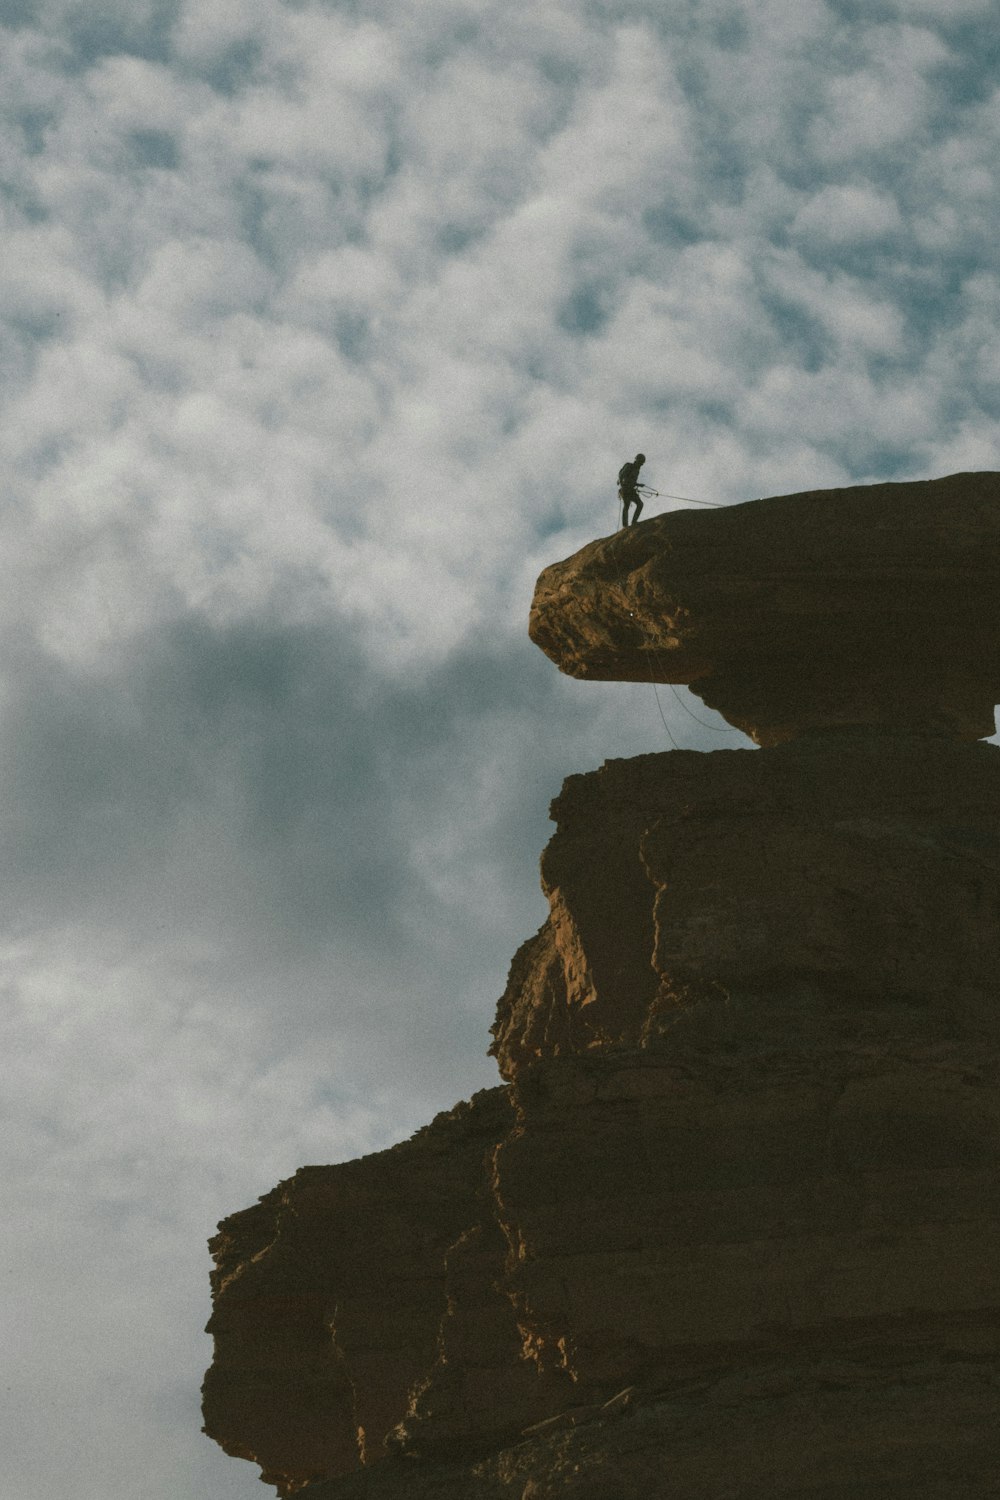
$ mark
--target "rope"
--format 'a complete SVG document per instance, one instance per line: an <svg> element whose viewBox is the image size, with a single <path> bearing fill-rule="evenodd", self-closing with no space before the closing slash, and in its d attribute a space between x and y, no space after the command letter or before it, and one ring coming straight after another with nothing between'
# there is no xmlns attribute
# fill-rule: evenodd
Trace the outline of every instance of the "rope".
<svg viewBox="0 0 1000 1500"><path fill-rule="evenodd" d="M650 679L653 686L658 709L665 731L673 749L679 750L680 748L671 731L667 723L660 700L657 683L653 675L652 662L649 662Z"/></svg>
<svg viewBox="0 0 1000 1500"><path fill-rule="evenodd" d="M730 734L741 732L733 726L715 726L694 713L679 692L675 684L670 685L676 699L692 719L710 731L718 733Z"/></svg>
<svg viewBox="0 0 1000 1500"><path fill-rule="evenodd" d="M683 497L665 492L659 492L643 484L637 484L636 488L653 497L669 498L687 503L691 503L718 508L726 508L722 502L712 502L691 497Z"/></svg>
<svg viewBox="0 0 1000 1500"><path fill-rule="evenodd" d="M671 731L665 717L659 695L658 688L653 672L652 660L647 657L647 663L659 713L665 732L672 748L676 750L680 748ZM620 569L616 569L618 576L617 581L623 597L625 593L624 576ZM616 504L616 516L617 514L617 504L620 500Z"/></svg>
<svg viewBox="0 0 1000 1500"><path fill-rule="evenodd" d="M663 711L656 679L653 673L653 659L655 658L658 670L663 670L659 655L653 646L647 659L651 682L662 724L673 749L677 750L681 748L672 734ZM717 726L709 723L693 712L681 696L675 684L669 683L675 698L688 715L703 727L715 733L728 734L741 733L734 726ZM687 503L692 503L720 508L724 508L721 503L672 495L662 492L662 497L669 498ZM634 487L648 496L661 497L661 493L642 483L638 483ZM619 587L624 594L624 575L619 575ZM616 501L616 513L621 501L620 495Z"/></svg>

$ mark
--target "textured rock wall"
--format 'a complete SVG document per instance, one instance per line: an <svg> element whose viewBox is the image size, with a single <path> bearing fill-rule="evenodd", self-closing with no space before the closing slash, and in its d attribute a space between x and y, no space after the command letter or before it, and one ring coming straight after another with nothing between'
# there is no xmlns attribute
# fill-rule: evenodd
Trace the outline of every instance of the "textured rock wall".
<svg viewBox="0 0 1000 1500"><path fill-rule="evenodd" d="M207 1329L214 1335L215 1355L203 1391L205 1427L229 1453L253 1460L284 1496L310 1479L348 1470L384 1456L389 1434L408 1412L410 1394L433 1369L448 1299L446 1253L477 1220L485 1176L484 1160L509 1121L509 1101L504 1090L493 1090L437 1119L407 1143L357 1161L302 1169L251 1208L223 1221L211 1246L216 1262L213 1284L214 1311Z"/></svg>
<svg viewBox="0 0 1000 1500"><path fill-rule="evenodd" d="M689 1045L680 1059L645 1050L555 1059L524 1071L512 1089L517 1119L495 1154L491 1217L510 1253L481 1225L461 1236L452 1254L442 1339L393 1455L358 1475L306 1488L314 1497L570 1497L574 1500L690 1500L690 1496L952 1497L996 1493L1000 1300L996 1061L981 1051L922 1047L765 1056L748 1037L724 1054ZM404 1323L415 1287L379 1283ZM517 1339L497 1292L516 1310Z"/></svg>
<svg viewBox="0 0 1000 1500"><path fill-rule="evenodd" d="M520 1248L504 1283L540 1344L544 1361L569 1369L581 1390L607 1394L626 1384L686 1379L781 1359L805 1344L851 1359L887 1339L960 1360L967 1355L969 1328L1000 1311L1000 1218L995 1166L1000 1103L994 1059L976 1047L875 1049L869 1054L822 1048L767 1057L746 1038L743 1051L687 1048L683 1062L648 1053L556 1061L527 1071L516 1087L520 1126L497 1153L501 1221Z"/></svg>
<svg viewBox="0 0 1000 1500"><path fill-rule="evenodd" d="M542 879L552 912L542 932L519 951L498 1014L492 1048L505 1078L536 1059L616 1044L635 1045L658 1030L689 1026L691 1009L752 1010L755 1030L791 1042L831 1027L851 1043L866 1036L995 1034L997 934L1000 924L1000 752L991 745L966 745L938 737L845 732L806 738L770 751L677 752L609 763L588 777L570 777L551 811L558 828L542 860Z"/></svg>
<svg viewBox="0 0 1000 1500"><path fill-rule="evenodd" d="M552 1420L545 1444L560 1446L581 1411L591 1426L620 1387L638 1386L643 1410L669 1426L702 1385L738 1409L744 1430L763 1390L813 1390L812 1425L848 1473L866 1392L888 1403L902 1476L917 1466L930 1403L939 1405L938 1435L996 1399L989 1372L1000 1302L1000 1108L996 960L1000 889L1000 750L933 739L840 733L763 752L647 756L570 779L555 806L557 830L542 862L551 922L516 956L496 1026L498 1057L512 1086L483 1094L394 1150L334 1168L309 1168L221 1227L213 1324L218 1354L206 1387L206 1423L230 1450L255 1459L281 1491L396 1456L411 1477L462 1463L486 1483L492 1454L542 1442L524 1431ZM723 1469L688 1439L691 1493ZM967 1438L967 1463L992 1464L993 1432ZM788 1474L807 1461L786 1436ZM735 1437L718 1432L712 1452L731 1451ZM948 1369L963 1373L950 1395Z"/></svg>
<svg viewBox="0 0 1000 1500"><path fill-rule="evenodd" d="M971 742L1000 679L1000 491L996 475L766 501L726 517L658 517L542 575L532 629L567 671L629 676L653 650L674 653L666 680L696 680L770 749L643 756L569 779L552 807L557 829L541 862L550 918L515 957L492 1035L504 1086L481 1094L392 1150L336 1167L309 1167L221 1225L214 1244L215 1360L205 1383L205 1428L230 1452L256 1461L281 1494L338 1500L728 1500L1000 1497L1000 996L1000 750Z"/></svg>
<svg viewBox="0 0 1000 1500"><path fill-rule="evenodd" d="M604 1410L577 1412L488 1459L471 1465L399 1463L309 1488L308 1500L613 1500L775 1500L995 1500L997 1493L995 1444L985 1438L996 1423L996 1328L970 1329L968 1347L960 1359L936 1357L930 1337L927 1348L895 1342L892 1329L874 1328L868 1347L853 1350L789 1348L782 1357L727 1368L722 1362L711 1374L629 1396Z"/></svg>

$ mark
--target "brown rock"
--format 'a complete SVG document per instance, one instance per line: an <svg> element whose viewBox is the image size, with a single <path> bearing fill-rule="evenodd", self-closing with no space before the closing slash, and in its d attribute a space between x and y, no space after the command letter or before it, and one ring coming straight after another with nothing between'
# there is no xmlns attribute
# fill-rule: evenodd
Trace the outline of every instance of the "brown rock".
<svg viewBox="0 0 1000 1500"><path fill-rule="evenodd" d="M499 1433L477 1453L427 1447L305 1491L310 1500L524 1500L676 1500L819 1495L829 1500L986 1496L996 1493L1000 1347L1000 1207L995 1166L1000 1107L995 1060L978 1051L794 1054L763 1069L755 1058L720 1060L689 1048L681 1064L649 1051L557 1059L524 1072L514 1090L519 1122L499 1151L495 1193L511 1252L500 1284L512 1296L538 1359L569 1377L561 1413L516 1435ZM485 1346L474 1339L467 1351L473 1373ZM623 1402L619 1381L627 1368L636 1384Z"/></svg>
<svg viewBox="0 0 1000 1500"><path fill-rule="evenodd" d="M708 511L670 512L593 544L541 573L528 624L531 637L567 675L585 679L684 683L761 745L773 745L809 729L861 724L946 732L974 740L994 732L993 707L1000 697L1000 474L979 472L936 480L803 493Z"/></svg>
<svg viewBox="0 0 1000 1500"><path fill-rule="evenodd" d="M447 1303L447 1253L477 1219L485 1174L484 1157L503 1133L510 1114L506 1090L482 1092L393 1149L337 1166L303 1168L252 1207L223 1221L211 1246L217 1267L213 1277L214 1312L207 1328L214 1336L215 1356L203 1389L205 1430L229 1452L260 1464L263 1478L287 1496L308 1480L346 1471L384 1456L390 1435L409 1410L411 1391L427 1378L437 1359L439 1334Z"/></svg>
<svg viewBox="0 0 1000 1500"><path fill-rule="evenodd" d="M996 1026L997 923L1000 918L1000 752L991 745L965 745L935 737L844 732L810 737L771 751L675 752L607 763L599 772L569 778L551 811L558 828L542 859L542 882L552 910L548 923L516 956L493 1030L493 1053L507 1079L537 1059L617 1045L636 1046L662 1032L716 1027L719 1041L742 1027L764 1046L786 1047L822 1034L856 1044L905 1036L992 1035Z"/></svg>
<svg viewBox="0 0 1000 1500"><path fill-rule="evenodd" d="M1000 1313L1000 1203L995 1168L1000 1116L996 1054L971 1044L946 1050L914 1046L874 1052L801 1047L781 1060L686 1048L682 1061L644 1052L559 1060L526 1071L515 1089L520 1123L498 1152L497 1191L505 1232L524 1252L510 1263L505 1284L546 1363L569 1372L578 1390L614 1393L625 1378L647 1386L776 1363L809 1347L814 1357L863 1360L877 1348L889 1359L968 1357Z"/></svg>
<svg viewBox="0 0 1000 1500"><path fill-rule="evenodd" d="M659 517L542 575L535 633L578 675L627 675L670 651L672 680L693 681L771 749L643 756L568 779L552 810L558 827L541 863L550 919L514 958L492 1047L508 1085L479 1095L394 1149L341 1166L305 1168L250 1209L225 1220L213 1245L216 1358L205 1385L206 1429L229 1451L256 1460L281 1494L328 1500L907 1500L1000 1496L1000 1022L997 977L1000 918L1000 758L994 746L965 743L997 693L996 475L766 501L709 517Z"/></svg>
<svg viewBox="0 0 1000 1500"><path fill-rule="evenodd" d="M810 1357L810 1351L790 1349L783 1359L755 1363L733 1374L722 1365L712 1374L646 1394L624 1419L573 1426L529 1436L516 1446L474 1466L397 1464L307 1490L308 1500L592 1500L745 1500L749 1497L820 1500L991 1500L1000 1493L992 1432L996 1425L995 1331L986 1329L964 1358L945 1360L919 1348L888 1350L885 1338L847 1356Z"/></svg>

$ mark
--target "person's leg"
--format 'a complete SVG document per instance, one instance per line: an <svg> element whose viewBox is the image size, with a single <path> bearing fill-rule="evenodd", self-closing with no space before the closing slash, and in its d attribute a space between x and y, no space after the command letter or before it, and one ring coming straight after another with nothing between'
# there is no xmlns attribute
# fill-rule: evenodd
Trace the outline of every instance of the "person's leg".
<svg viewBox="0 0 1000 1500"><path fill-rule="evenodd" d="M622 513L621 528L627 527L629 523L628 518L628 514L630 498L623 494L620 494L620 498L622 507Z"/></svg>
<svg viewBox="0 0 1000 1500"><path fill-rule="evenodd" d="M637 522L640 514L643 508L643 501L637 492L634 497L635 510L633 516L631 524L634 526Z"/></svg>

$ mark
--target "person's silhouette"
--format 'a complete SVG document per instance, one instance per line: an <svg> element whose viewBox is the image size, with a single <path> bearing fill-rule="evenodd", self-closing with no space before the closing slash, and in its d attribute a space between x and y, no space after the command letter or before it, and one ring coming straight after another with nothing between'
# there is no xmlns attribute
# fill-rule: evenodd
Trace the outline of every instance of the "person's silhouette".
<svg viewBox="0 0 1000 1500"><path fill-rule="evenodd" d="M624 463L618 474L618 492L622 505L622 528L629 525L629 507L634 504L635 509L631 524L635 525L644 506L637 488L639 472L645 460L645 455L639 452L633 461Z"/></svg>

